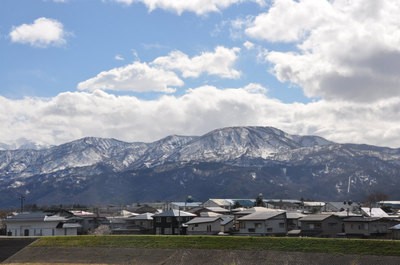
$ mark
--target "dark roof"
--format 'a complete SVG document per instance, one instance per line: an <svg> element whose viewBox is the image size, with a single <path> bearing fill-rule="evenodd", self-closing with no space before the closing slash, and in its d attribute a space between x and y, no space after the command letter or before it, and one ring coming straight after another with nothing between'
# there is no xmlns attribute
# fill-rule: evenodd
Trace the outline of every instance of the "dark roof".
<svg viewBox="0 0 400 265"><path fill-rule="evenodd" d="M382 219L384 218L376 217L347 217L349 218L344 218L343 221L346 222L370 222L377 221Z"/></svg>
<svg viewBox="0 0 400 265"><path fill-rule="evenodd" d="M155 217L179 217L179 216L183 217L188 216L193 217L191 216L195 217L197 215L183 211L174 210L170 210L159 214L157 214L153 215L153 219Z"/></svg>

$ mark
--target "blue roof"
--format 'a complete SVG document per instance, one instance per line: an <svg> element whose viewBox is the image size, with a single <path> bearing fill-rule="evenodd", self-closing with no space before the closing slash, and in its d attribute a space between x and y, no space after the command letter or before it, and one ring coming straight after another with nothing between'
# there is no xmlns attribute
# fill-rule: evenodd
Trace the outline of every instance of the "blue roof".
<svg viewBox="0 0 400 265"><path fill-rule="evenodd" d="M5 220L7 222L12 222L17 221L21 222L26 221L43 221L44 219L48 214L47 214L43 212L24 212L19 214Z"/></svg>

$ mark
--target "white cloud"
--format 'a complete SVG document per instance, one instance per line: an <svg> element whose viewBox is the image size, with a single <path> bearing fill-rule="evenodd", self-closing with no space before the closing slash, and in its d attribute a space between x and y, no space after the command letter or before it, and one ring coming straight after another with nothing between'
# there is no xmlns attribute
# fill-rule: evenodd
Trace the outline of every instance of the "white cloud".
<svg viewBox="0 0 400 265"><path fill-rule="evenodd" d="M42 99L38 98L27 98L20 100L8 99L0 96L0 122L2 126L0 133L0 142L11 144L18 139L24 139L42 144L58 144L86 136L112 137L126 141L154 141L170 134L201 135L213 129L228 126L250 125L273 126L295 134L310 134L322 136L334 141L364 143L399 147L400 119L400 98L395 98L370 104L322 101L305 104L300 103L286 104L274 99L269 98L264 94L253 90L262 86L251 84L245 88L231 89L218 89L211 86L207 86L191 89L181 96L164 96L155 100L143 100L130 96L115 96L99 90L92 93L84 92L73 92L62 93L53 98Z"/></svg>
<svg viewBox="0 0 400 265"><path fill-rule="evenodd" d="M27 44L36 47L45 48L49 46L61 46L66 44L65 36L69 34L65 32L63 28L63 24L56 20L48 18L43 17L35 20L33 24L23 24L19 26L13 28L9 35L12 42Z"/></svg>
<svg viewBox="0 0 400 265"><path fill-rule="evenodd" d="M142 92L151 91L156 91L168 93L176 92L174 87L181 86L185 83L173 72L150 66L147 63L135 62L134 63L121 67L112 69L108 71L101 72L97 76L87 80L78 84L78 89L91 91L98 90L130 91Z"/></svg>
<svg viewBox="0 0 400 265"><path fill-rule="evenodd" d="M124 59L121 55L117 55L113 58L116 60L123 61Z"/></svg>
<svg viewBox="0 0 400 265"><path fill-rule="evenodd" d="M400 2L396 0L382 0L370 1L356 0L352 1L342 0L275 0L267 12L259 15L248 24L245 33L252 38L262 39L272 42L291 42L297 45L297 49L285 52L281 51L269 51L265 57L273 66L272 71L282 83L287 81L301 86L308 97L318 97L330 100L342 100L360 102L372 102L387 98L400 96L400 21L398 17L400 10Z"/></svg>
<svg viewBox="0 0 400 265"><path fill-rule="evenodd" d="M233 69L233 66L238 57L238 53L240 52L240 48L237 47L230 49L220 46L216 47L214 52L203 52L201 55L190 58L184 53L180 51L173 51L167 56L163 57L159 57L152 62L153 65L157 65L166 69L181 71L183 77L197 77L204 73L211 75L215 75L224 78L230 78L232 79L239 78L241 73L237 70Z"/></svg>
<svg viewBox="0 0 400 265"><path fill-rule="evenodd" d="M248 50L250 50L254 48L255 47L254 43L250 42L251 41L247 41L243 43L243 46Z"/></svg>
<svg viewBox="0 0 400 265"><path fill-rule="evenodd" d="M219 12L222 10L227 8L232 5L247 2L254 2L261 6L265 6L265 0L113 0L116 2L121 3L126 5L130 5L134 3L138 3L140 2L146 5L150 12L158 8L175 12L179 15L186 11L193 12L199 15L204 15L211 12Z"/></svg>

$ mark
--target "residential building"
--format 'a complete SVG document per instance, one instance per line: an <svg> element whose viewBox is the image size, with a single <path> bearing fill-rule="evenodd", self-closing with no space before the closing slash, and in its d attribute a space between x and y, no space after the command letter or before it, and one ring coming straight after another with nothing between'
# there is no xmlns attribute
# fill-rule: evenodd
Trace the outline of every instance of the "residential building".
<svg viewBox="0 0 400 265"><path fill-rule="evenodd" d="M220 217L197 217L193 219L186 223L187 227L187 234L190 235L215 235L221 232L221 222L224 220Z"/></svg>
<svg viewBox="0 0 400 265"><path fill-rule="evenodd" d="M277 236L282 235L286 235L287 231L287 225L286 212L282 211L265 211L261 212L255 212L251 214L238 218L239 224L239 234L264 236L271 235Z"/></svg>
<svg viewBox="0 0 400 265"><path fill-rule="evenodd" d="M6 219L5 222L7 226L7 235L12 236L53 236L74 235L78 235L78 229L82 227L76 220L75 218L70 218L58 215L54 215L50 213L40 212L24 212Z"/></svg>
<svg viewBox="0 0 400 265"><path fill-rule="evenodd" d="M344 233L344 229L342 226L342 219L336 215L330 214L312 214L301 218L299 220L301 224L301 231L299 235L303 236L320 237L338 237L340 233Z"/></svg>
<svg viewBox="0 0 400 265"><path fill-rule="evenodd" d="M196 217L196 215L188 212L176 210L171 210L158 214L153 215L153 233L159 235L179 235L186 234L186 226L182 224L187 222Z"/></svg>
<svg viewBox="0 0 400 265"><path fill-rule="evenodd" d="M343 219L343 220L346 237L357 238L389 238L391 237L389 229L395 225L400 222L389 218L375 217L350 217Z"/></svg>

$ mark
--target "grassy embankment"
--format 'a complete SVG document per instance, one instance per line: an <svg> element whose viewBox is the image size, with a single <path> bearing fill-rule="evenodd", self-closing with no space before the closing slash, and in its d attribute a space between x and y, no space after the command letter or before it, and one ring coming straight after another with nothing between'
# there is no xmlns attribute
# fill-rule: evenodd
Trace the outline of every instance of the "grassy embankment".
<svg viewBox="0 0 400 265"><path fill-rule="evenodd" d="M241 250L264 250L287 251L312 252L342 254L375 255L396 256L400 256L400 241L382 240L331 239L305 238L284 238L262 237L233 237L197 236L63 236L59 237L47 237L41 238L29 246L36 247L111 247L134 248L153 248L176 249L218 249Z"/></svg>

